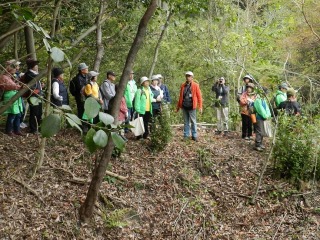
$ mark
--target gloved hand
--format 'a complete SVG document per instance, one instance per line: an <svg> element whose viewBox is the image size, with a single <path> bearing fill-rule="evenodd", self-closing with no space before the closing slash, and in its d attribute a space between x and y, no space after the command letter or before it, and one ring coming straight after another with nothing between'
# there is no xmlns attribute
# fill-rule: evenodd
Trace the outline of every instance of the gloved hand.
<svg viewBox="0 0 320 240"><path fill-rule="evenodd" d="M161 102L162 99L160 95L156 98L157 103L158 102Z"/></svg>

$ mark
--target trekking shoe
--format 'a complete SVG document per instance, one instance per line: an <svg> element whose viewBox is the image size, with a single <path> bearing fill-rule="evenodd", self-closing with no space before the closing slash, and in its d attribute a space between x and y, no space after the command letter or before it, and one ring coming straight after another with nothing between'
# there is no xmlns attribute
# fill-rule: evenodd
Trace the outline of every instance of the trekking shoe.
<svg viewBox="0 0 320 240"><path fill-rule="evenodd" d="M224 131L223 135L226 136L228 136L228 131Z"/></svg>
<svg viewBox="0 0 320 240"><path fill-rule="evenodd" d="M196 137L192 137L192 140L196 142L198 142L198 138Z"/></svg>
<svg viewBox="0 0 320 240"><path fill-rule="evenodd" d="M220 135L221 133L221 131L215 131L215 135Z"/></svg>
<svg viewBox="0 0 320 240"><path fill-rule="evenodd" d="M249 135L248 140L253 140L252 136L250 136Z"/></svg>
<svg viewBox="0 0 320 240"><path fill-rule="evenodd" d="M9 136L13 136L16 135L12 132L7 132L6 134Z"/></svg>
<svg viewBox="0 0 320 240"><path fill-rule="evenodd" d="M250 138L249 137L245 137L244 140L250 140Z"/></svg>
<svg viewBox="0 0 320 240"><path fill-rule="evenodd" d="M261 152L264 150L259 146L255 146L257 147L254 147L254 150Z"/></svg>
<svg viewBox="0 0 320 240"><path fill-rule="evenodd" d="M25 128L29 126L27 124L22 122L21 124L20 122L20 128Z"/></svg>
<svg viewBox="0 0 320 240"><path fill-rule="evenodd" d="M260 147L261 149L265 149L267 148L263 145L261 145Z"/></svg>

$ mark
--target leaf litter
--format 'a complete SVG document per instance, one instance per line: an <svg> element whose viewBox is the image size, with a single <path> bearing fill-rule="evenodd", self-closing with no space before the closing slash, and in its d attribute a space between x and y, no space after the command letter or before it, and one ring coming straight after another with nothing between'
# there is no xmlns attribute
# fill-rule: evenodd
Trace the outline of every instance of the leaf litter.
<svg viewBox="0 0 320 240"><path fill-rule="evenodd" d="M106 176L102 184L93 219L90 224L79 224L78 209L85 199L94 166L101 153L91 154L86 150L78 132L68 129L61 132L47 141L44 165L33 179L29 178L38 156L39 140L37 136L13 137L0 133L0 239L7 239L227 239L320 239L319 222L319 195L314 191L299 192L290 184L272 177L272 168L271 163L265 175L255 205L250 204L250 199L254 192L263 163L267 158L267 153L253 152L253 142L241 140L239 133L233 132L227 137L217 135L205 129L199 129L199 142L182 141L182 128L174 128L174 138L163 151L155 154L149 151L148 141L136 141L130 133L125 152L119 157L112 159L108 170L123 176L128 176L127 181L120 181L110 176Z"/></svg>

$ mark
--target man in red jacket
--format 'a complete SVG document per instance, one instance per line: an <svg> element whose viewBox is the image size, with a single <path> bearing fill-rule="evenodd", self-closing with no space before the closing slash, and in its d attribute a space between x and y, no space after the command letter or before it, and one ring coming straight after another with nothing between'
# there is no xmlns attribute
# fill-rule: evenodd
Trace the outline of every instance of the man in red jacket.
<svg viewBox="0 0 320 240"><path fill-rule="evenodd" d="M196 112L197 106L202 114L202 97L200 88L198 84L193 81L194 74L191 71L185 72L186 82L181 85L180 91L180 95L176 111L178 112L181 107L183 112L184 124L184 140L189 139L190 133L190 120L191 122L191 128L192 140L198 141L197 133Z"/></svg>

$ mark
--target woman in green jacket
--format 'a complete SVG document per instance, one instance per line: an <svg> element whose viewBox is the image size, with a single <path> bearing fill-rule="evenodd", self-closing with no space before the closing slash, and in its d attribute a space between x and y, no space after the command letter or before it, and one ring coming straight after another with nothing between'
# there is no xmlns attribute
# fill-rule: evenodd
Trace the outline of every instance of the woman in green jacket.
<svg viewBox="0 0 320 240"><path fill-rule="evenodd" d="M21 115L23 111L22 98L18 98L5 112L5 114L8 114L7 118L6 127L6 133L11 136L18 135L23 135L20 130L20 123ZM0 77L0 83L1 89L5 91L4 92L3 98L4 104L10 100L18 91L20 88L20 86L14 82L15 67L10 65L9 64L6 68L6 72L2 75Z"/></svg>
<svg viewBox="0 0 320 240"><path fill-rule="evenodd" d="M141 87L136 91L135 95L134 106L136 113L143 117L145 131L143 135L144 136L138 136L137 139L139 139L142 137L145 139L147 139L149 135L149 123L151 119L152 113L152 106L151 102L153 98L153 94L149 86L149 79L146 77L142 77L140 80Z"/></svg>

